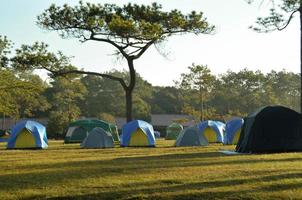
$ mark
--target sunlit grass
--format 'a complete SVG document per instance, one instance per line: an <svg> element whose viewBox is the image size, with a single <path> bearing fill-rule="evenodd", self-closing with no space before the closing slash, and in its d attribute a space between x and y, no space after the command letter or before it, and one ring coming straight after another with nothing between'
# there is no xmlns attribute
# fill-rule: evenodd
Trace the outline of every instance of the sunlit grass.
<svg viewBox="0 0 302 200"><path fill-rule="evenodd" d="M122 148L118 147L109 149L80 149L79 144L72 144L64 145L62 141L51 141L48 150L6 150L4 144L0 144L0 184L0 199L114 199L251 199L302 199L302 153L267 154L259 155L240 155L226 156L216 151L220 149L233 149L235 146L225 146L217 144L206 147L193 147L179 148L173 147L173 141L158 140L156 148Z"/></svg>

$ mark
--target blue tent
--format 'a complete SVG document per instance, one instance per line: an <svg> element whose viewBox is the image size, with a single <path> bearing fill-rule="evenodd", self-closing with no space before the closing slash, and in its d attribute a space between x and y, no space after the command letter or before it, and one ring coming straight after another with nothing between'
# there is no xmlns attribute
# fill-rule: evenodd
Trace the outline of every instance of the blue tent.
<svg viewBox="0 0 302 200"><path fill-rule="evenodd" d="M204 136L203 134L200 134L200 130L195 126L191 126L181 131L177 138L175 145L175 146L179 147L180 146L207 146L208 144L207 140Z"/></svg>
<svg viewBox="0 0 302 200"><path fill-rule="evenodd" d="M234 118L226 123L225 135L224 140L224 144L237 144L240 136L241 129L243 125L244 121L242 118Z"/></svg>
<svg viewBox="0 0 302 200"><path fill-rule="evenodd" d="M133 146L147 146L154 147L155 145L155 137L154 133L153 126L146 122L141 120L135 120L126 124L122 127L121 144L122 147Z"/></svg>
<svg viewBox="0 0 302 200"><path fill-rule="evenodd" d="M25 120L23 121L19 121L12 129L10 137L8 141L7 146L8 149L21 148L31 148L29 149L38 148L43 149L48 147L48 142L46 132L46 128L41 124L37 122L29 120Z"/></svg>
<svg viewBox="0 0 302 200"><path fill-rule="evenodd" d="M204 121L198 124L197 126L200 131L205 137L209 143L215 143L219 142L222 143L224 138L223 135L225 127L225 124L221 122L217 121L207 120L209 121Z"/></svg>

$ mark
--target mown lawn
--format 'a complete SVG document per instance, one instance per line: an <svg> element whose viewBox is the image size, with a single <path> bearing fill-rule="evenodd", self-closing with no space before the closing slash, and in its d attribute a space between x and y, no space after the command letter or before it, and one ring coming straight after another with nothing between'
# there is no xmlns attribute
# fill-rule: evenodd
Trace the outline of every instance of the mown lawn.
<svg viewBox="0 0 302 200"><path fill-rule="evenodd" d="M235 146L225 146L217 144L206 147L196 147L176 148L172 146L173 141L158 140L156 148L121 148L88 150L79 148L79 144L64 145L62 141L50 141L50 147L46 150L6 150L2 143L0 147L0 199L25 199L29 200L36 199L136 199L249 199L302 199L302 153L295 153L252 155L236 155L228 156L217 152L218 149L233 149Z"/></svg>

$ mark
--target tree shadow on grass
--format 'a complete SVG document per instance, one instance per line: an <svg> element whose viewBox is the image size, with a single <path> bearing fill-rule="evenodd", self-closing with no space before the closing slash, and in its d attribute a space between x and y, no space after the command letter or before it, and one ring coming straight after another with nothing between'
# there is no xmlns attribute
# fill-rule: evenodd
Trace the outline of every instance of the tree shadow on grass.
<svg viewBox="0 0 302 200"><path fill-rule="evenodd" d="M244 194L248 194L254 192L254 190L248 190L239 192L234 190L230 191L222 192L192 192L189 194L165 194L161 195L157 194L156 195L148 193L148 191L144 190L134 191L136 190L123 190L125 191L105 192L100 192L83 194L69 195L57 197L48 197L44 195L37 195L28 197L20 198L23 200L81 200L144 200L148 199L153 200L175 200L189 200L212 199L253 199L248 197L244 198Z"/></svg>
<svg viewBox="0 0 302 200"><path fill-rule="evenodd" d="M16 189L42 187L48 187L59 184L67 180L70 181L91 178L100 178L117 177L121 175L129 175L134 177L138 174L147 174L156 169L159 174L161 170L171 169L181 167L193 167L220 166L229 165L229 167L236 165L249 164L253 164L261 162L267 162L276 163L294 161L300 161L300 158L271 159L259 160L255 157L255 159L248 159L239 155L238 160L217 160L205 159L208 158L214 158L222 155L215 152L209 152L205 153L173 154L149 156L123 157L110 160L96 160L72 161L60 163L42 164L41 165L37 164L32 166L22 166L22 168L28 168L39 169L40 171L20 174L13 173L4 175L0 175L0 180L1 184L0 191L12 190ZM168 187L163 189L170 191L177 191L186 188L191 188L198 187L203 188L220 187L224 186L245 184L259 182L274 181L286 178L294 179L292 178L302 177L302 173L284 173L280 171L281 174L269 176L265 176L269 171L263 172L259 171L261 177L246 179L239 179L235 177L229 180L221 180L206 182L202 182L192 185L187 185L172 179L165 180L160 184L168 185ZM149 186L157 185L159 181L149 182ZM158 189L150 189L150 193L156 192ZM115 190L115 185L110 188ZM140 185L147 183L135 183ZM125 188L129 186L129 184L125 184ZM42 169L47 169L47 171L41 171ZM255 171L252 175L257 175ZM180 184L180 188L176 186Z"/></svg>
<svg viewBox="0 0 302 200"><path fill-rule="evenodd" d="M208 191L214 188L235 186L239 186L248 182L269 181L281 178L287 174L279 176L270 176L263 178L258 178L247 180L236 179L216 181L199 182L189 183L173 183L158 187L158 181L142 182L135 183L134 185L122 185L113 191L104 191L85 194L81 194L69 195L57 197L33 196L29 198L24 198L24 200L35 199L60 200L71 199L81 200L108 199L133 200L136 199L152 199L156 200L165 199L189 200L202 199L261 199L256 193L265 193L265 197L269 199L274 197L268 198L271 192L282 190L286 190L294 188L298 188L302 186L302 183L288 184L281 188L277 186L263 187L237 190L238 188L212 192ZM143 186L143 189L133 189L136 185ZM295 174L288 174L287 179L291 176L295 176ZM184 191L191 190L189 194ZM86 191L92 191L88 187Z"/></svg>
<svg viewBox="0 0 302 200"><path fill-rule="evenodd" d="M102 168L105 167L111 167L109 168L116 167L126 169L130 169L130 170L142 167L146 169L149 168L153 168L153 166L147 165L146 166L146 162L155 164L159 168L186 166L190 166L192 159L200 159L221 157L222 155L218 153L214 152L209 152L207 153L193 153L173 154L157 155L137 156L133 156L133 155L115 158L107 160L99 160L95 155L87 157L88 159L95 158L94 160L83 160L63 162L53 163L48 163L50 164L45 163L41 164L37 163L31 164L24 166L23 165L19 166L16 166L12 169L17 170L23 170L36 168L41 169L61 169L67 167L71 167L88 166L88 167L97 165ZM212 163L211 161L204 162L203 160L199 160L198 162L208 165ZM81 151L76 155L81 156ZM91 153L97 153L92 150ZM196 163L194 162L193 166L196 166ZM135 165L140 164L140 167ZM222 162L215 162L218 163L224 163ZM213 162L214 166L216 164Z"/></svg>

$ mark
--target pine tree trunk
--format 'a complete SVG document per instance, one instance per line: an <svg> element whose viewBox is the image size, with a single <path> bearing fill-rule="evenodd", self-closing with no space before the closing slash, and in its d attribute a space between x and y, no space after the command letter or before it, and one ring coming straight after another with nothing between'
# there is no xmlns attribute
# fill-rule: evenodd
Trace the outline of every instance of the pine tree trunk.
<svg viewBox="0 0 302 200"><path fill-rule="evenodd" d="M202 118L201 122L202 120L203 122L205 118L204 115L204 102L202 100L201 104Z"/></svg>
<svg viewBox="0 0 302 200"><path fill-rule="evenodd" d="M131 91L127 89L125 92L126 104L126 118L127 122L130 122L132 119L132 91Z"/></svg>
<svg viewBox="0 0 302 200"><path fill-rule="evenodd" d="M302 7L299 8L300 20L300 111L302 114Z"/></svg>
<svg viewBox="0 0 302 200"><path fill-rule="evenodd" d="M128 58L127 60L129 69L130 79L129 86L125 89L126 105L126 118L127 122L133 121L132 120L133 116L132 115L132 110L133 106L132 97L133 90L135 86L136 79L136 75L133 63L133 59L132 58Z"/></svg>

